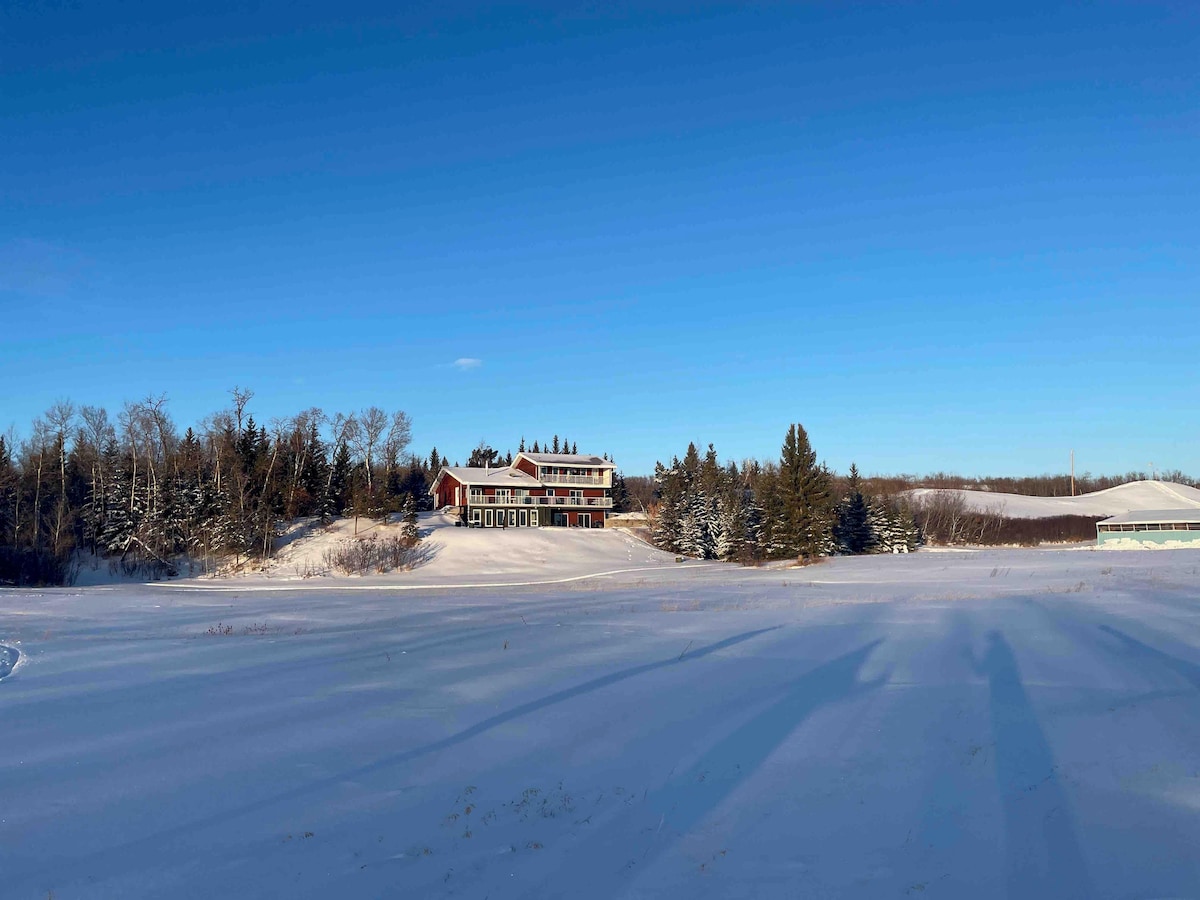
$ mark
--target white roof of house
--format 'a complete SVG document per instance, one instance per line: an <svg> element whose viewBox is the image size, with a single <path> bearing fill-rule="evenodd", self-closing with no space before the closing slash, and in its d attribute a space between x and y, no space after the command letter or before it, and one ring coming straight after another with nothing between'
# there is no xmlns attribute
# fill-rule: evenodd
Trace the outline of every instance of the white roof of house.
<svg viewBox="0 0 1200 900"><path fill-rule="evenodd" d="M1102 524L1140 524L1163 523L1185 523L1200 522L1200 507L1189 509L1143 510L1135 510L1102 520Z"/></svg>
<svg viewBox="0 0 1200 900"><path fill-rule="evenodd" d="M496 468L458 467L443 467L442 473L450 475L464 485L492 485L502 487L514 486L525 487L538 487L542 484L531 476L515 468L505 466ZM442 477L439 473L438 480Z"/></svg>
<svg viewBox="0 0 1200 900"><path fill-rule="evenodd" d="M523 456L539 464L566 465L600 467L608 467L615 468L615 464L594 455L582 454L575 454L535 453L522 451L518 456Z"/></svg>

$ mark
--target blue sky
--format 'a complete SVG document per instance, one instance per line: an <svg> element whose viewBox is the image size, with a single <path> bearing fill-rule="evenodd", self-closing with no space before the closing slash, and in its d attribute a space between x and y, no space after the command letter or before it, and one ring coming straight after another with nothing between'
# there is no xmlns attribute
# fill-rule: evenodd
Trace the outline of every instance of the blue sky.
<svg viewBox="0 0 1200 900"><path fill-rule="evenodd" d="M775 457L788 423L803 422L820 456L838 470L1026 474L1064 470L1073 447L1080 472L1175 467L1200 476L1200 139L1200 9L1193 4L860 4L676 4L423 5L201 4L191 16L167 4L8 4L0 17L0 428L27 425L59 397L118 410L123 401L166 392L175 421L187 425L226 405L234 384L254 388L251 410L261 421L309 407L405 409L414 419L414 449L463 459L481 437L501 449L560 433L640 474L693 441L715 443L722 457Z"/></svg>

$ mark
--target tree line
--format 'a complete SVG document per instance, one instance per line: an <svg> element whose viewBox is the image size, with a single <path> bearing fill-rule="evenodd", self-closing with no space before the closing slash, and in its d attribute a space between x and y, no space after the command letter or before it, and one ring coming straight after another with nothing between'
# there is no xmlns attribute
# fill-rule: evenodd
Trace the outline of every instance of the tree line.
<svg viewBox="0 0 1200 900"><path fill-rule="evenodd" d="M1066 497L1103 490L1136 481L1158 480L1200 487L1196 479L1176 469L1151 473L1135 470L1116 475L1095 475L1087 471L1073 479L1069 473L1047 474L1017 477L1005 476L964 476L952 473L938 472L927 474L874 475L864 479L864 483L873 491L888 494L895 494L919 488L942 490L974 490L1042 497Z"/></svg>
<svg viewBox="0 0 1200 900"><path fill-rule="evenodd" d="M314 407L261 425L249 410L253 392L234 387L229 405L180 433L161 395L125 404L114 418L103 408L58 402L35 420L27 440L0 434L0 583L54 584L67 582L77 549L115 560L128 571L170 575L181 555L204 562L269 558L283 522L313 516L326 523L344 514L381 520L400 513L408 524L405 535L415 536L416 512L432 506L428 488L447 459L434 447L427 458L408 452L412 425L406 413L373 406L358 411L327 413ZM1077 517L1031 525L995 514L969 513L951 494L941 494L910 507L903 497L913 487L965 488L1056 496L1070 493L1070 476L973 479L946 474L861 477L855 465L842 477L820 464L801 424L789 427L778 460L721 463L711 443L702 457L694 443L668 464L657 463L653 477L613 475L613 511L639 510L650 514L652 541L666 550L700 558L744 561L913 550L926 536L938 542L1003 543L1086 538L1094 520ZM1143 472L1111 477L1079 476L1074 485L1078 494L1148 477ZM481 440L467 458L470 466L511 465L512 450L503 455ZM578 452L577 444L555 434L550 442L533 441L530 452ZM1197 483L1179 471L1162 476L1188 485Z"/></svg>
<svg viewBox="0 0 1200 900"><path fill-rule="evenodd" d="M36 420L26 441L0 435L0 583L64 583L76 549L115 558L130 572L142 567L148 574L169 574L181 553L205 561L232 556L236 564L247 558L270 556L281 522L313 515L326 522L344 514L382 519L397 512L415 523L416 510L429 504L427 489L441 462L435 449L428 460L406 453L411 437L411 419L402 411L387 412L379 407L328 414L316 407L261 425L248 410L252 392L234 388L230 405L180 434L162 396L125 404L114 419L105 408L58 402Z"/></svg>
<svg viewBox="0 0 1200 900"><path fill-rule="evenodd" d="M854 465L847 479L838 478L819 462L804 427L793 423L785 435L778 461L720 462L712 443L703 457L692 442L682 458L656 464L653 496L645 506L651 517L651 539L662 549L698 558L749 562L766 559L813 559L835 553L909 552L920 543L920 529L906 505L889 497L868 493Z"/></svg>

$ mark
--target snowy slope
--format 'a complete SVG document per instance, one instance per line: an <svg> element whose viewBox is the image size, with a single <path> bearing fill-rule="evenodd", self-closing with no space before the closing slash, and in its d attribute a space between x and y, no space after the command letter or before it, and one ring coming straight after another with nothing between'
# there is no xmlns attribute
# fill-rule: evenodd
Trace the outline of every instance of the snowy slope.
<svg viewBox="0 0 1200 900"><path fill-rule="evenodd" d="M980 511L994 511L1013 518L1041 518L1064 515L1095 516L1110 516L1135 510L1200 507L1200 490L1182 484L1154 481L1139 481L1121 485L1108 489L1074 497L1038 497L996 492L961 490L943 492L962 495L969 509ZM907 493L916 500L941 492L931 489L918 489Z"/></svg>
<svg viewBox="0 0 1200 900"><path fill-rule="evenodd" d="M465 584L528 584L586 577L606 572L677 565L674 556L658 550L622 530L546 528L480 529L454 527L452 517L435 512L421 515L419 526L426 560L412 570L349 578L365 586L417 586ZM347 577L323 570L325 551L341 542L355 539L354 520L344 518L325 530L311 524L294 526L266 570L229 580L240 588L257 585L264 587L300 582L301 586L327 588L330 582L347 581ZM358 526L358 537L398 535L399 525L382 526L362 518ZM320 577L303 578L303 574L321 571ZM200 578L199 584L212 583Z"/></svg>
<svg viewBox="0 0 1200 900"><path fill-rule="evenodd" d="M0 681L0 896L19 898L241 897L358 898L910 897L940 898L1193 897L1200 895L1200 623L1196 603L1200 550L1168 553L999 550L836 559L806 569L652 568L557 587L417 590L207 591L166 586L0 591L0 645L20 649L13 670Z"/></svg>

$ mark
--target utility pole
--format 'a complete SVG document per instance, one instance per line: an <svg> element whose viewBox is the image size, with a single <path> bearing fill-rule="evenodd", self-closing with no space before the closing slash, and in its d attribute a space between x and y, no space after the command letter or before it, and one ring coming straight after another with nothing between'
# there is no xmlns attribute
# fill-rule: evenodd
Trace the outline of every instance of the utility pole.
<svg viewBox="0 0 1200 900"><path fill-rule="evenodd" d="M1070 452L1070 462L1071 484L1071 495L1073 498L1076 494L1075 476L1074 455L1073 448Z"/></svg>

